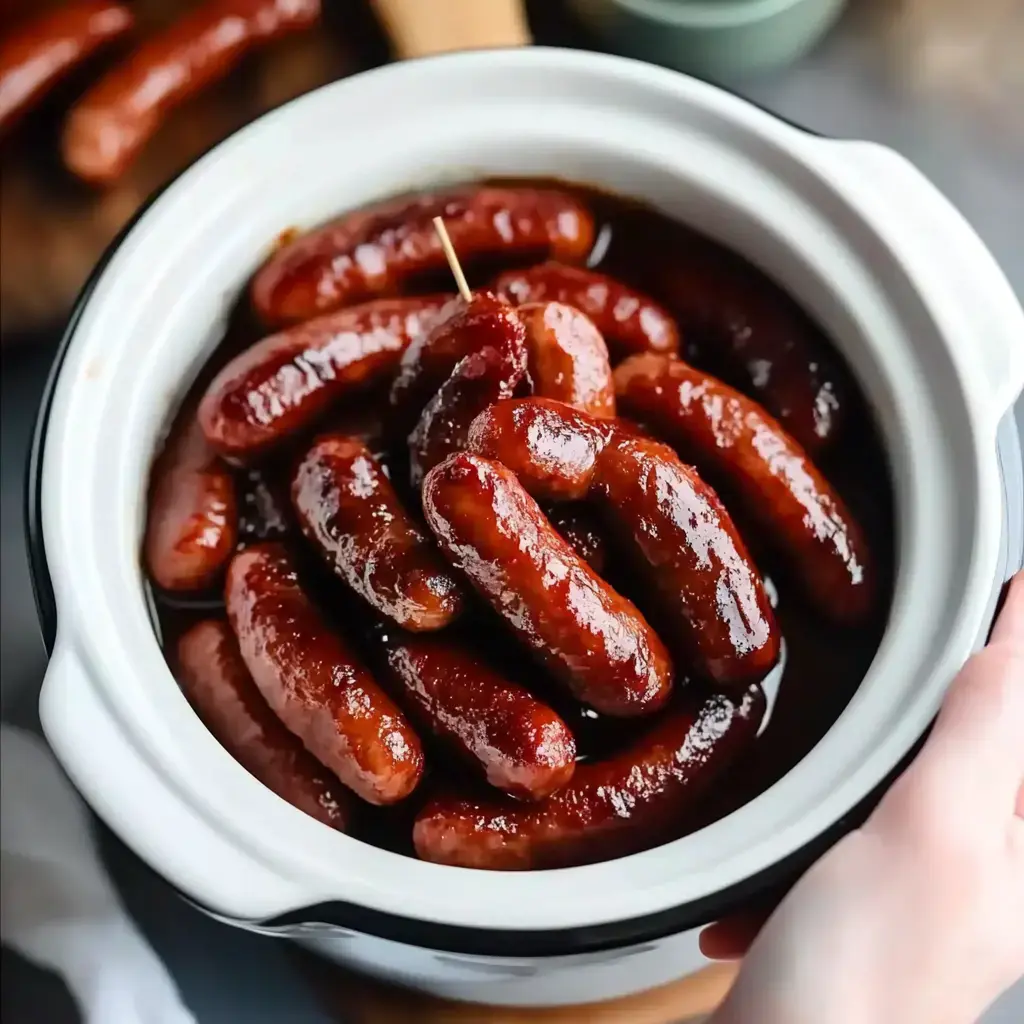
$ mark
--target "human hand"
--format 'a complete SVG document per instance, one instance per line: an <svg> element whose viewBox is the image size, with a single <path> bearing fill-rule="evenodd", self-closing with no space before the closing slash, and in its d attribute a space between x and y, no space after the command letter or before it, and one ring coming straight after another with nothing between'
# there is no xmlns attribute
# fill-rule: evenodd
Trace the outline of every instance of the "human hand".
<svg viewBox="0 0 1024 1024"><path fill-rule="evenodd" d="M863 828L851 833L820 860L788 894L753 942L734 989L712 1020L713 1024L829 1022L833 1024L966 1024L977 1019L990 1002L1024 973L1024 571L1010 581L1006 601L987 646L970 659L955 679L933 730L919 757L892 787ZM740 956L760 925L754 917L713 924L701 937L702 950L714 959Z"/></svg>

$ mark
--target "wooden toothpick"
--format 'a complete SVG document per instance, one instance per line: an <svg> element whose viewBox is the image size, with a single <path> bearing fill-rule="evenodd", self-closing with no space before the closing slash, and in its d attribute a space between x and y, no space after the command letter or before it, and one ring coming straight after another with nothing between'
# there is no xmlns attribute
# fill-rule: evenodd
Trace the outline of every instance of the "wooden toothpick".
<svg viewBox="0 0 1024 1024"><path fill-rule="evenodd" d="M472 295L442 217L438 216L432 219L434 225L460 293L467 302L471 300Z"/></svg>

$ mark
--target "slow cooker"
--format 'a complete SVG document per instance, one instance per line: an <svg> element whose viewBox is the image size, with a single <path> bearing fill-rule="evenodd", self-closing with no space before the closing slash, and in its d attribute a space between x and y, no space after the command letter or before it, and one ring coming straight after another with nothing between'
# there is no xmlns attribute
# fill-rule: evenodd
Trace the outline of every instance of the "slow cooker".
<svg viewBox="0 0 1024 1024"><path fill-rule="evenodd" d="M28 516L37 599L51 657L41 697L42 727L58 758L93 809L135 852L203 910L238 927L292 939L360 970L447 996L490 1003L551 1004L606 998L652 986L703 967L695 938L699 927L788 882L858 819L923 736L957 668L986 638L1001 584L1024 562L1024 497L1020 442L1010 409L1024 384L1024 313L991 255L952 205L906 160L879 145L814 137L712 86L648 65L606 56L539 48L451 55L395 65L322 88L260 119L211 151L152 200L110 249L76 305L40 415L30 470ZM173 411L221 334L229 309L275 236L398 191L487 176L542 176L586 182L645 201L745 255L797 298L833 338L861 382L885 441L896 494L896 582L887 631L861 687L832 729L797 767L746 807L681 840L616 861L555 871L504 874L449 868L397 856L331 831L275 797L229 757L196 718L168 670L155 632L139 558L149 466Z"/></svg>

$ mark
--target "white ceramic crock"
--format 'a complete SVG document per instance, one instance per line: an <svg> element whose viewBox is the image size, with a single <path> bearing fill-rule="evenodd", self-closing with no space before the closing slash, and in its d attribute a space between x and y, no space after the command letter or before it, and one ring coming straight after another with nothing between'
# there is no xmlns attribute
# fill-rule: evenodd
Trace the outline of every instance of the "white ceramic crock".
<svg viewBox="0 0 1024 1024"><path fill-rule="evenodd" d="M1024 382L1024 316L1000 270L965 221L908 162L877 145L814 138L713 87L640 63L583 53L535 49L450 56L389 67L323 88L261 119L213 150L159 196L118 243L80 303L48 413L41 420L29 520L40 517L45 551L34 552L43 619L56 614L56 638L41 700L44 730L66 770L96 811L141 857L202 908L231 922L295 938L361 969L457 998L506 1003L556 1003L612 996L657 984L701 967L693 929L802 867L891 773L925 731L951 678L988 629L999 584L1020 562L1020 498L1006 493L997 458L997 427ZM138 556L149 465L173 409L220 336L230 306L278 233L401 190L480 176L536 174L590 182L646 200L737 249L772 274L827 327L863 384L885 437L897 493L898 575L889 628L863 685L830 733L796 769L742 810L683 840L615 862L552 872L498 874L440 867L382 852L324 828L263 788L226 754L195 717L167 669L152 625ZM1006 456L1021 481L1015 431Z"/></svg>

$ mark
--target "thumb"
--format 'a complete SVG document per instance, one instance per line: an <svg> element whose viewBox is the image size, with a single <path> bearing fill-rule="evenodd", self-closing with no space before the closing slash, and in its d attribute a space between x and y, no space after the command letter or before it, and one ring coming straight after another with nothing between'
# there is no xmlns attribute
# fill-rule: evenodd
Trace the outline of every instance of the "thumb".
<svg viewBox="0 0 1024 1024"><path fill-rule="evenodd" d="M952 684L929 741L912 770L926 773L943 787L948 800L983 815L1000 817L1015 813L1024 776L1024 728L1024 571L1009 581L1004 604L986 648L971 657Z"/></svg>

